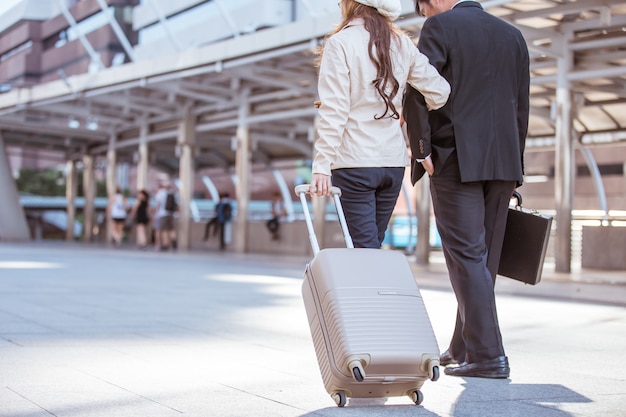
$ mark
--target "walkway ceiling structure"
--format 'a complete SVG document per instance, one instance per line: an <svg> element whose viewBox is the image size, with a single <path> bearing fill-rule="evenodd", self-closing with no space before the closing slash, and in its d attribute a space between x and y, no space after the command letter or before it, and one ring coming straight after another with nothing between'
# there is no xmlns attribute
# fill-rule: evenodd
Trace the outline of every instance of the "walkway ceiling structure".
<svg viewBox="0 0 626 417"><path fill-rule="evenodd" d="M176 143L180 121L189 108L196 119L196 168L219 167L227 169L235 164L235 139L237 127L244 123L250 128L253 163L269 164L277 160L311 159L316 111L313 104L317 97L316 49L340 17L336 13L263 30L151 60L134 62L27 88L15 88L0 95L0 126L6 145L43 148L67 152L68 158L77 159L83 154L104 155L111 146L116 147L118 161L133 162L140 139L150 143L151 163L175 171L178 164ZM531 115L529 145L554 143L558 65L560 60L572 60L567 74L575 104L574 128L585 143L626 143L626 2L609 0L554 1L548 0L494 0L482 2L486 9L519 27L526 37L531 54ZM417 39L423 20L406 8L399 25Z"/></svg>

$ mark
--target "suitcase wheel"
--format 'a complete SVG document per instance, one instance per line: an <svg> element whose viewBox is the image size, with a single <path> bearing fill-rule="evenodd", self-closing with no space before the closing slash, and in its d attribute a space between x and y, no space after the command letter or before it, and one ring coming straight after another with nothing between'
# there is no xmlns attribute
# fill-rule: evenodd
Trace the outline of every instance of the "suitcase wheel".
<svg viewBox="0 0 626 417"><path fill-rule="evenodd" d="M359 360L354 360L350 362L348 366L351 370L354 378L357 382L362 382L364 381L365 373L362 362Z"/></svg>
<svg viewBox="0 0 626 417"><path fill-rule="evenodd" d="M364 378L359 367L354 367L352 370L354 378L356 381L361 382L365 379Z"/></svg>
<svg viewBox="0 0 626 417"><path fill-rule="evenodd" d="M417 405L420 405L423 401L424 397L422 392L419 390L415 390L410 393L409 396L413 402Z"/></svg>
<svg viewBox="0 0 626 417"><path fill-rule="evenodd" d="M432 371L432 375L430 379L433 381L437 381L439 379L440 373L439 366L434 366L431 371Z"/></svg>
<svg viewBox="0 0 626 417"><path fill-rule="evenodd" d="M341 391L332 394L332 397L338 407L344 407L347 401L347 398L345 392Z"/></svg>

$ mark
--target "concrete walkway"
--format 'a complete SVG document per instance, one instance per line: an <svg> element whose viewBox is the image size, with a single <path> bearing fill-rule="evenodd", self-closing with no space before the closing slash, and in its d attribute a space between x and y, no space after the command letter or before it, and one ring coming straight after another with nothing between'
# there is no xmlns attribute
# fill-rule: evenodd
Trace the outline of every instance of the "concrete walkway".
<svg viewBox="0 0 626 417"><path fill-rule="evenodd" d="M586 272L574 274L569 279L546 271L543 282L534 288L503 278L498 282L498 306L503 335L512 370L509 380L491 380L443 376L437 381L424 383L424 403L417 407L406 397L375 400L351 400L345 408L337 408L323 388L300 295L305 258L209 253L162 253L107 249L59 243L0 245L0 417L97 417L246 416L297 417L330 416L453 416L457 417L520 416L611 416L626 415L626 364L619 359L626 348L626 287L623 273ZM456 306L442 263L435 262L427 268L414 267L441 348L445 348L452 331Z"/></svg>

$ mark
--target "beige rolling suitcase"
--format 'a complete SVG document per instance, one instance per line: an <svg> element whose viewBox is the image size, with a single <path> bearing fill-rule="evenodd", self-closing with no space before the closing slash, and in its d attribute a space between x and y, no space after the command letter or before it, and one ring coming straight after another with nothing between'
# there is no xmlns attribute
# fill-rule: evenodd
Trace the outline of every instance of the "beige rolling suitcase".
<svg viewBox="0 0 626 417"><path fill-rule="evenodd" d="M343 407L349 398L376 398L408 395L418 406L424 398L420 390L426 379L437 380L439 376L439 348L424 303L410 267L404 255L399 252L376 249L354 249L347 227L339 198L341 191L333 186L333 195L347 248L320 249L315 235L306 197L309 185L299 185L295 190L302 203L314 256L306 268L302 292L316 354L325 387L338 406Z"/></svg>

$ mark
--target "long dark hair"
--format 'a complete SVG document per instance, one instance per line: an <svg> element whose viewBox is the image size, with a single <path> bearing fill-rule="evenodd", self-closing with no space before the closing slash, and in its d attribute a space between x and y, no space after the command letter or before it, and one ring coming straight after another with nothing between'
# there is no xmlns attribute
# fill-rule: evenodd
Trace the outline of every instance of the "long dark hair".
<svg viewBox="0 0 626 417"><path fill-rule="evenodd" d="M390 20L383 16L375 9L352 0L341 0L344 4L344 19L338 27L331 35L343 30L352 21L359 18L363 20L365 28L370 35L368 47L369 56L378 71L376 77L372 82L385 105L385 112L380 116L373 116L378 120L388 116L389 112L391 118L399 119L399 114L392 101L399 91L400 85L393 74L393 66L390 53L392 38L397 39L400 33Z"/></svg>

